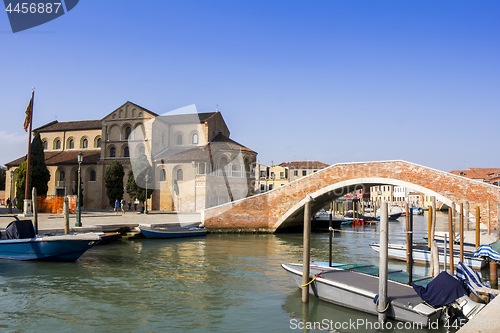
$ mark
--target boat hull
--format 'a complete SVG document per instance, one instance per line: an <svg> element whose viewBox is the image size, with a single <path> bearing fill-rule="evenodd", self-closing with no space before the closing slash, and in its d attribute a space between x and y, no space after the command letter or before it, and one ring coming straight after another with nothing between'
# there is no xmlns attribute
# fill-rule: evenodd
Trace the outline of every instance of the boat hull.
<svg viewBox="0 0 500 333"><path fill-rule="evenodd" d="M21 260L38 260L61 261L76 261L84 253L89 249L96 245L99 240L99 236L92 234L85 234L81 235L42 236L37 238L25 239L0 240L0 259Z"/></svg>
<svg viewBox="0 0 500 333"><path fill-rule="evenodd" d="M373 300L377 293L372 290L365 289L364 286L355 286L349 283L318 277L310 285L309 292L316 297L327 302L378 316ZM393 319L402 321L415 322L421 324L423 328L428 326L430 322L433 322L439 319L441 312L441 308L437 309L426 307L431 310L427 315L419 313L407 305L398 303L392 300L387 312L387 316ZM302 282L302 265L292 264L283 264L281 265L300 289ZM406 288L409 294L416 294L412 287L398 284L398 288ZM370 279L377 283L379 282L377 277L363 275L363 279ZM395 286L396 282L388 281L388 285L389 293ZM313 267L311 265L311 274L315 274Z"/></svg>
<svg viewBox="0 0 500 333"><path fill-rule="evenodd" d="M388 257L391 258L406 261L406 245L389 244L388 251ZM431 262L431 252L428 250L419 249L414 247L412 252L413 254L413 261L417 263L421 263L425 264ZM484 265L484 260L477 258L473 257L472 253L466 252L464 255L464 264L475 269L481 269L482 265ZM443 249L439 248L438 250L439 254L439 263L443 265L445 261L444 258L445 258ZM454 251L454 261L455 267L460 261L460 257ZM379 244L369 244L376 252L379 252ZM448 265L450 261L449 255L449 251L447 251L446 260Z"/></svg>
<svg viewBox="0 0 500 333"><path fill-rule="evenodd" d="M144 236L148 238L174 238L189 237L202 236L207 234L207 230L203 228L193 228L189 227L185 228L167 228L163 229L159 228L153 228L141 226L139 228Z"/></svg>

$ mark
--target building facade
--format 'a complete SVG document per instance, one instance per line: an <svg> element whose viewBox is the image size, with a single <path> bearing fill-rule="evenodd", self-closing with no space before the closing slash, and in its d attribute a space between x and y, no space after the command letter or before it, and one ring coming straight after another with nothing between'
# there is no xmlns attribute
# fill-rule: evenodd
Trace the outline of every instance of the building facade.
<svg viewBox="0 0 500 333"><path fill-rule="evenodd" d="M141 154L145 155L153 170L153 179L148 179L148 188L154 190L149 203L151 209L173 211L199 211L207 207L234 200L253 194L254 186L254 169L257 153L229 138L230 133L220 112L159 115L131 102L127 102L100 120L92 120L65 122L55 121L32 130L34 134L39 133L44 144L46 165L51 175L49 186L48 195L61 196L73 194L78 173L77 157L80 152L84 155L81 167L82 186L84 198L84 208L99 209L109 207L104 179L105 171L114 160L120 162L125 170L124 187L127 182L128 174L131 169L136 177L142 170L136 170L134 162ZM13 171L24 161L23 157L7 164L7 193L11 193L11 184L15 184ZM127 202L131 199L125 191L124 198ZM147 184L137 184L143 187Z"/></svg>

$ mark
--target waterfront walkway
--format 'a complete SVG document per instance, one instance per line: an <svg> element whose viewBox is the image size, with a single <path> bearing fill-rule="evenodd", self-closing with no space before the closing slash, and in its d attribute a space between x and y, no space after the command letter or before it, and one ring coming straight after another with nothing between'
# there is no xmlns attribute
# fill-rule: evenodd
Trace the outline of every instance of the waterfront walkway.
<svg viewBox="0 0 500 333"><path fill-rule="evenodd" d="M76 214L70 214L69 220L70 232L74 233L91 232L96 231L109 232L118 231L125 232L133 230L140 224L151 225L198 225L201 220L201 213L179 213L152 211L147 214L143 214L133 211L128 211L116 213L109 209L103 210L82 211L81 219L82 227L75 227L76 218ZM64 218L62 214L56 214L40 213L38 216L38 222L39 234L59 234L64 233ZM13 216L7 217L2 217L8 215L8 210L5 206L0 206L0 228L5 228L10 222L14 220ZM18 209L12 209L15 215L21 213ZM19 219L28 219L33 220L33 217L19 217Z"/></svg>

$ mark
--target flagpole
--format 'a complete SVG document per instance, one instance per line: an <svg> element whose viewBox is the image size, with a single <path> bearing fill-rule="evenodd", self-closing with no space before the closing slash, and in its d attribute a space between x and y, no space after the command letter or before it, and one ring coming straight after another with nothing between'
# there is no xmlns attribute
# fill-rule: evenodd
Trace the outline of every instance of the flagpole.
<svg viewBox="0 0 500 333"><path fill-rule="evenodd" d="M30 165L30 153L31 147L32 125L33 114L34 96L34 87L32 90L32 94L30 102L30 118L28 136L28 145L27 158L25 184L25 197L24 195L25 201L30 199L29 198L30 190L29 192L30 185L29 181L30 181L29 175ZM24 214L30 214L28 207L25 203L24 206ZM29 208L31 208L31 205L29 205Z"/></svg>

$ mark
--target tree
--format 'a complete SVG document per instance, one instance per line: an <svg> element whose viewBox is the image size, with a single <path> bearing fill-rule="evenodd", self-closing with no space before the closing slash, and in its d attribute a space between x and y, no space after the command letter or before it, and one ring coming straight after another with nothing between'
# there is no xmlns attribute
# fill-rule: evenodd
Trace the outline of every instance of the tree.
<svg viewBox="0 0 500 333"><path fill-rule="evenodd" d="M6 176L6 171L5 167L1 166L0 167L0 191L3 190L5 190Z"/></svg>
<svg viewBox="0 0 500 333"><path fill-rule="evenodd" d="M121 200L124 192L123 187L124 169L120 162L116 161L113 161L108 168L105 173L105 182L109 204L114 208L114 203L116 199Z"/></svg>
<svg viewBox="0 0 500 333"><path fill-rule="evenodd" d="M132 166L132 170L129 171L128 176L126 190L129 196L142 202L146 201L146 189L145 191L146 183L146 175L148 175L148 185L147 198L150 198L153 192L154 188L154 180L152 168L145 154L140 154L137 158Z"/></svg>
<svg viewBox="0 0 500 333"><path fill-rule="evenodd" d="M15 171L17 175L16 188L16 192L15 196L17 200L16 207L17 208L21 210L24 208L25 191L26 177L26 169L27 161L25 160ZM32 173L30 170L30 178L31 180Z"/></svg>
<svg viewBox="0 0 500 333"><path fill-rule="evenodd" d="M80 198L80 205L83 206L84 204L84 197L83 193L84 189L82 187L82 182L80 178L81 195ZM78 195L78 188L77 183L78 185L78 178L75 182L75 185L73 191L72 189L72 194L74 195Z"/></svg>
<svg viewBox="0 0 500 333"><path fill-rule="evenodd" d="M31 157L30 159L29 190L30 195L34 186L37 190L37 195L46 195L48 190L48 183L50 180L50 173L46 167L43 146L43 141L42 143L39 133L32 140L30 151ZM19 209L23 209L25 196L26 172L26 167L27 163L26 160L16 170L17 175L16 188L16 194L17 202L16 207Z"/></svg>
<svg viewBox="0 0 500 333"><path fill-rule="evenodd" d="M37 191L37 195L44 196L48 193L48 183L50 180L50 173L45 163L44 149L42 140L38 132L33 139L31 144L30 171L31 175L30 184L30 194L32 188L35 187Z"/></svg>

